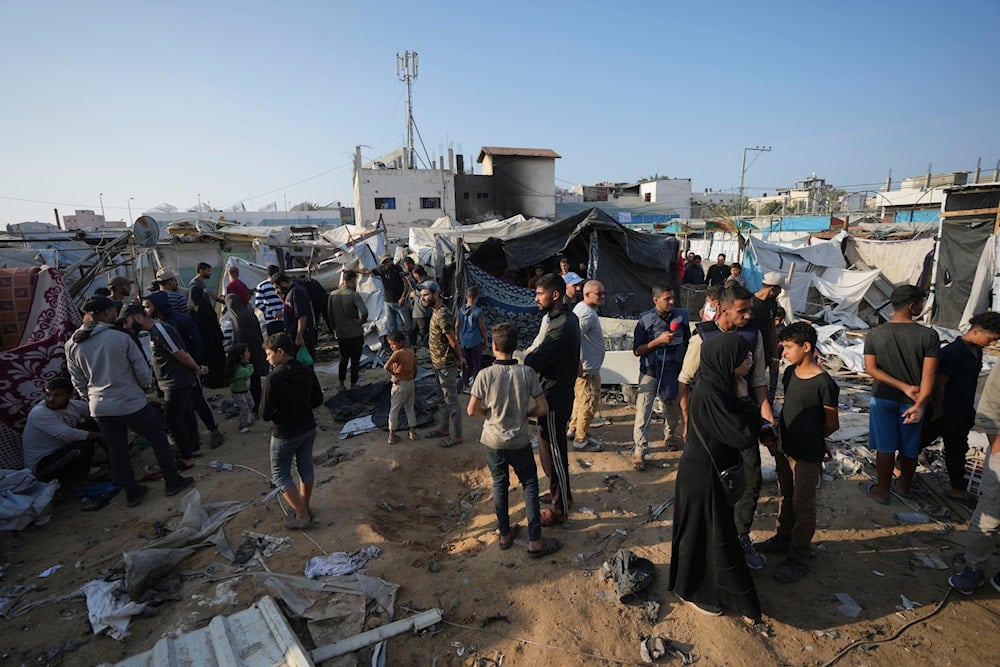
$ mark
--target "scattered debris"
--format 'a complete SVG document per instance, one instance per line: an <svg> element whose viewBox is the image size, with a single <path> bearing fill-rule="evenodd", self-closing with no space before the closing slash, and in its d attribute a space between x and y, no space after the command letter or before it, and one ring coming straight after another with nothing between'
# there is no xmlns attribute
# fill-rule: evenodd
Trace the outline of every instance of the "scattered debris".
<svg viewBox="0 0 1000 667"><path fill-rule="evenodd" d="M53 574L64 567L60 564L57 564L46 569L39 574L37 578L46 578Z"/></svg>
<svg viewBox="0 0 1000 667"><path fill-rule="evenodd" d="M913 523L917 524L928 523L931 521L930 517L926 514L918 512L898 512L893 514L893 518L904 523Z"/></svg>
<svg viewBox="0 0 1000 667"><path fill-rule="evenodd" d="M310 558L305 568L305 576L312 579L322 576L337 576L350 574L362 568L371 559L380 557L383 551L378 547L373 545L362 548L350 553L344 552L336 552L327 555Z"/></svg>
<svg viewBox="0 0 1000 667"><path fill-rule="evenodd" d="M291 546L291 540L287 537L276 537L266 534L246 530L242 532L242 536L255 541L256 549L263 557L268 558L278 552Z"/></svg>
<svg viewBox="0 0 1000 667"><path fill-rule="evenodd" d="M862 609L848 593L838 593L833 597L841 603L837 608L840 613L851 618L856 618L861 614Z"/></svg>
<svg viewBox="0 0 1000 667"><path fill-rule="evenodd" d="M922 605L918 602L913 601L908 599L905 595L900 594L901 601L903 609L908 610L912 610Z"/></svg>

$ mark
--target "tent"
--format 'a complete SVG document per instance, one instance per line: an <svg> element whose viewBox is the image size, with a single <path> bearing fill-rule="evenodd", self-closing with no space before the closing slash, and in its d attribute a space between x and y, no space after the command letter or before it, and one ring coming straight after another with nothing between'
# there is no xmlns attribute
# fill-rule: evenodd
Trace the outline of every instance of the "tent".
<svg viewBox="0 0 1000 667"><path fill-rule="evenodd" d="M65 373L65 341L82 322L80 313L70 296L61 272L43 265L39 268L0 269L0 300L6 307L0 310L0 340L2 347L0 354L0 469L16 470L22 467L21 435L30 409L43 397L44 384L49 380Z"/></svg>
<svg viewBox="0 0 1000 667"><path fill-rule="evenodd" d="M990 307L990 292L993 292L993 309L998 309L997 298L1000 291L996 276L997 229L1000 218L1000 184L992 183L947 188L940 216L939 241L935 257L935 278L931 287L934 292L932 322L938 326L960 329L972 315Z"/></svg>
<svg viewBox="0 0 1000 667"><path fill-rule="evenodd" d="M656 282L674 283L679 247L677 238L631 230L621 225L601 209L592 208L517 237L499 236L482 243L469 254L467 261L494 276L502 275L504 270L517 271L541 264L551 265L555 257L563 255L570 259L571 266L586 265L586 277L601 280L609 296L601 313L607 316L634 316L651 307L649 288Z"/></svg>

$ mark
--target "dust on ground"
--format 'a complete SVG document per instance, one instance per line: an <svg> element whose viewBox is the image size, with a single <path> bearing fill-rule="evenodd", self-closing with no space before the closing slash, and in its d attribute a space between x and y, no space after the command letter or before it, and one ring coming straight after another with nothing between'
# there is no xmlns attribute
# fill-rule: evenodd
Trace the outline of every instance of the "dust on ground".
<svg viewBox="0 0 1000 667"><path fill-rule="evenodd" d="M252 505L226 524L225 533L235 549L244 530L291 537L291 547L265 560L271 571L301 575L309 557L376 544L382 557L369 561L364 572L398 584L396 619L415 611L439 606L446 621L434 636L406 634L388 640L389 665L487 665L531 665L638 664L640 639L654 634L669 639L704 665L822 665L855 641L863 643L840 660L845 665L935 664L993 664L1000 621L1000 600L988 585L971 598L952 592L942 609L925 621L948 591L947 572L922 568L921 555L937 555L945 564L960 553L969 512L952 507L954 530L939 524L899 524L892 513L909 510L896 498L889 507L878 506L857 492L859 476L824 481L818 493L818 526L812 572L797 584L778 584L766 570L753 574L771 631L766 637L732 616L705 617L680 603L667 589L672 509L652 520L651 510L672 499L679 453L653 447L646 471L632 471L626 456L634 415L627 405L613 405L600 410L609 423L594 431L604 442L603 451L569 454L574 503L568 523L544 531L565 544L560 552L542 559L527 558L523 542L504 552L498 548L490 478L478 438L479 421L465 417L465 444L441 449L436 438L388 445L383 431L339 441L327 408L318 408L317 457L334 448L336 466L317 466L313 506L319 523L305 533L285 530L277 501ZM124 642L92 634L83 599L41 607L17 618L3 620L2 664L92 664L117 661L151 648L162 635L202 628L216 615L229 615L249 606L264 593L255 590L248 575L228 577L230 564L210 546L178 565L159 583L161 603L148 616L134 617ZM27 601L72 592L87 581L121 570L121 552L141 548L180 515L181 496L165 498L160 483L155 483L141 507L127 510L122 493L100 512L83 512L74 498L57 504L50 524L0 537L0 563L8 566L0 587L35 585ZM221 422L227 443L207 452L193 472L202 501L260 501L268 492L268 428L258 421L247 436L238 433L235 419ZM662 603L655 621L641 607L621 604L598 568L622 546L654 562L658 575L650 590ZM777 508L776 483L765 482L752 536L756 543L772 535ZM856 619L838 612L837 593L847 593L863 608ZM525 524L523 497L517 485L511 491L512 521ZM243 465L227 473L207 465L211 458ZM327 398L335 391L336 377L320 374ZM940 490L942 481L925 473L920 483ZM45 580L36 576L56 563L64 566ZM385 379L379 371L365 371L363 382ZM901 595L921 606L904 610ZM659 662L681 664L674 657Z"/></svg>

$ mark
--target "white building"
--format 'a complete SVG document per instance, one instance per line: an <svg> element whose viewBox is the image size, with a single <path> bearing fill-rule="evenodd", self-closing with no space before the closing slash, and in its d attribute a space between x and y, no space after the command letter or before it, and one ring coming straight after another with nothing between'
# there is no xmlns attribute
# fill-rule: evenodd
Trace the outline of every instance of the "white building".
<svg viewBox="0 0 1000 667"><path fill-rule="evenodd" d="M404 226L420 221L433 221L445 215L455 215L455 198L453 153L449 150L449 164L429 169L403 169L403 150L382 157L367 165L362 165L360 146L356 148L354 170L354 207L356 224L366 225L377 221L380 215L387 226Z"/></svg>

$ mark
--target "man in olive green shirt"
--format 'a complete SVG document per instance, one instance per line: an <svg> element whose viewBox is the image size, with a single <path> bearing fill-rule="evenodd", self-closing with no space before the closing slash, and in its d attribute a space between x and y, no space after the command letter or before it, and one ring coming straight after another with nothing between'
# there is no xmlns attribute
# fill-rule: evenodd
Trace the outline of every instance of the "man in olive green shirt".
<svg viewBox="0 0 1000 667"><path fill-rule="evenodd" d="M440 288L436 282L429 280L420 285L420 299L425 308L432 310L429 327L428 343L432 364L435 370L442 399L438 411L438 428L427 437L440 436L444 437L440 444L444 447L454 446L462 441L462 421L458 398L459 388L458 372L464 363L461 357L458 338L454 328L454 318L448 313L440 296Z"/></svg>
<svg viewBox="0 0 1000 667"><path fill-rule="evenodd" d="M356 389L360 371L360 359L364 343L364 325L368 317L368 311L363 299L357 291L357 273L352 270L344 270L342 274L342 285L328 296L328 321L333 323L338 341L340 357L339 372L339 390L345 389L345 382L349 361L351 376L351 390Z"/></svg>

